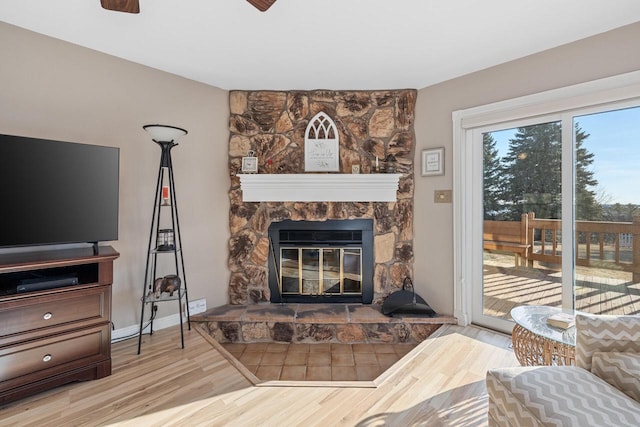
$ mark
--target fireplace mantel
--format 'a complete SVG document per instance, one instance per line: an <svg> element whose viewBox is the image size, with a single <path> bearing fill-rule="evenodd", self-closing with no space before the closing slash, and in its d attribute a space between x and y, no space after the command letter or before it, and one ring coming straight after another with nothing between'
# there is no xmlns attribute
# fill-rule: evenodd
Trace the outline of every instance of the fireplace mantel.
<svg viewBox="0 0 640 427"><path fill-rule="evenodd" d="M238 174L243 195L243 202L395 202L397 198L397 191L401 174L390 174Z"/></svg>

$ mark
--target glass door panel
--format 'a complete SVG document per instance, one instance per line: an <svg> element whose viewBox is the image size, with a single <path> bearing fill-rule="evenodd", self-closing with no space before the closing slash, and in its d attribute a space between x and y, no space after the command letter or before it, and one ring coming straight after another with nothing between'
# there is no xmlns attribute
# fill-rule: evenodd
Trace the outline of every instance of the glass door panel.
<svg viewBox="0 0 640 427"><path fill-rule="evenodd" d="M302 249L301 263L302 275L302 294L312 295L316 295L320 293L320 258L322 250L320 249Z"/></svg>
<svg viewBox="0 0 640 427"><path fill-rule="evenodd" d="M355 248L351 249L344 249L343 265L344 275L344 293L351 293L362 294L362 258L361 254L362 250L359 248Z"/></svg>
<svg viewBox="0 0 640 427"><path fill-rule="evenodd" d="M322 270L323 292L329 294L341 294L341 249L324 249L322 252L322 263L323 267Z"/></svg>
<svg viewBox="0 0 640 427"><path fill-rule="evenodd" d="M577 310L598 314L640 314L640 200L639 186L640 177L640 107L635 107L578 116L574 117L575 138L574 142L575 193L574 202L576 243L575 306Z"/></svg>
<svg viewBox="0 0 640 427"><path fill-rule="evenodd" d="M295 247L290 249L281 249L281 265L280 270L281 272L282 294L299 294L299 250Z"/></svg>
<svg viewBox="0 0 640 427"><path fill-rule="evenodd" d="M486 317L509 320L511 308L521 305L541 305L562 306L562 241L561 228L562 206L562 127L560 121L536 124L482 133L483 157L482 165L483 217L483 248L481 301L476 301L474 312Z"/></svg>

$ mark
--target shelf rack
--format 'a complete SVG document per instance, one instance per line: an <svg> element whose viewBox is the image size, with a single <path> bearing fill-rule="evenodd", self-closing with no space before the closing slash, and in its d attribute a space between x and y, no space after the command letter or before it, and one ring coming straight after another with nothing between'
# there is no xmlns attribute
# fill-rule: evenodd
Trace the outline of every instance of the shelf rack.
<svg viewBox="0 0 640 427"><path fill-rule="evenodd" d="M144 285L141 301L141 310L138 349L138 355L141 351L143 330L146 329L144 317L147 306L150 306L149 330L151 335L153 334L153 323L158 304L171 301L177 301L180 321L181 347L184 348L184 314L190 331L188 291L184 262L174 176L170 150L177 145L174 141L160 141L155 138L152 140L161 147L161 156L156 186L146 262ZM180 279L180 287L174 291L174 296L162 295L157 299L155 295L154 283L158 278L158 257L168 258L172 255L173 272ZM158 237L167 231L173 234L172 246L168 249L158 243ZM161 227L161 220L168 214L170 226ZM165 127L182 131L178 137L187 133L181 128ZM152 125L143 127L154 135L147 127L157 127L162 125ZM170 203L166 202L171 199Z"/></svg>

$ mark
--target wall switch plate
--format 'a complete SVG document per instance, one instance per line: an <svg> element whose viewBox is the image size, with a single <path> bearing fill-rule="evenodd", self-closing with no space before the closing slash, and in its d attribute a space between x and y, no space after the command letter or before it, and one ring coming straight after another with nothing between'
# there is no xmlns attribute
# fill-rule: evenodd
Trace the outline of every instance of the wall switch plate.
<svg viewBox="0 0 640 427"><path fill-rule="evenodd" d="M434 202L437 203L452 203L452 190L435 190L434 193Z"/></svg>
<svg viewBox="0 0 640 427"><path fill-rule="evenodd" d="M189 315L192 315L200 313L206 311L206 298L202 298L197 300L191 301L189 301Z"/></svg>

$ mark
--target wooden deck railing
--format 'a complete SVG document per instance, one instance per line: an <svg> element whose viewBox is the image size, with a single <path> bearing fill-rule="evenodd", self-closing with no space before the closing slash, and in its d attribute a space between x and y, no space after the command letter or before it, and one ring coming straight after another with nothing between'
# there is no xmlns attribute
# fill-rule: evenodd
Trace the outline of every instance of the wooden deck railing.
<svg viewBox="0 0 640 427"><path fill-rule="evenodd" d="M634 217L632 222L582 221L576 221L575 227L576 231L575 245L576 265L583 266L627 271L632 273L634 282L640 282L640 217ZM536 219L534 212L522 216L522 221L485 221L485 229L493 230L501 227L500 222L505 230L526 229L526 236L521 237L522 243L528 246L525 254L515 253L517 267L519 255L523 257L528 266L533 266L533 261L537 261L555 264L561 264L562 241L561 236L561 221L556 219ZM485 232L485 249L491 249L496 246L496 240L500 240L500 234L496 233L489 241ZM621 235L631 236L632 246L628 248L621 244ZM509 241L514 239L510 236Z"/></svg>
<svg viewBox="0 0 640 427"><path fill-rule="evenodd" d="M527 227L528 221L527 214L522 214L521 221L494 221L488 220L484 221L483 235L484 243L484 249L489 251L512 252L514 253L516 267L527 265L527 256L531 249L528 239Z"/></svg>

